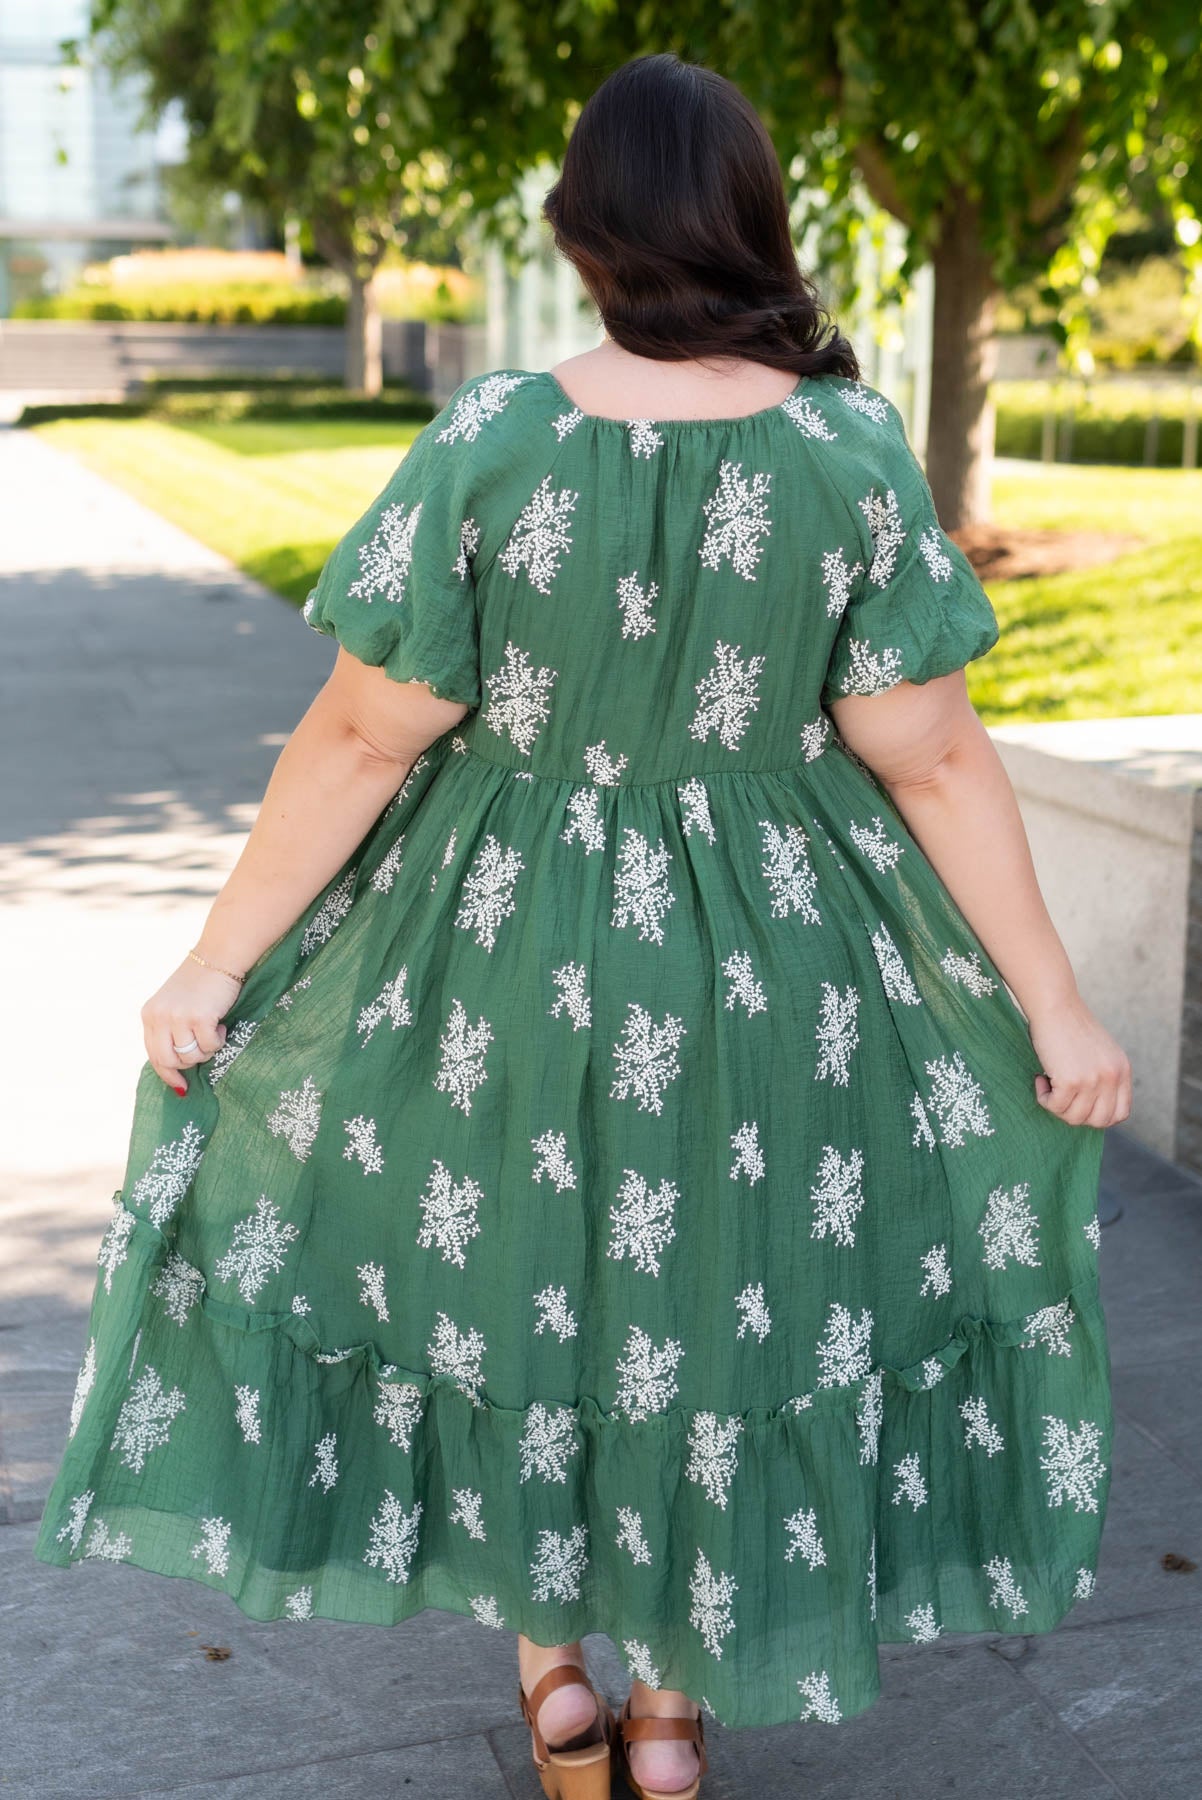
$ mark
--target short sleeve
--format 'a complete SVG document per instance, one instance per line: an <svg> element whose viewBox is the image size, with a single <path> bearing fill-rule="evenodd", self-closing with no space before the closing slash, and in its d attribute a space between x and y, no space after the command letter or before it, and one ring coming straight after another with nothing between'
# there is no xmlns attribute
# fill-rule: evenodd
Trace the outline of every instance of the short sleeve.
<svg viewBox="0 0 1202 1800"><path fill-rule="evenodd" d="M827 593L847 596L821 690L824 705L849 695L882 693L902 681L920 684L955 670L992 649L1000 633L993 607L965 554L940 528L928 483L907 440L901 418L891 403L882 402L879 416L865 421L864 457L855 459L860 483L847 497L852 504L858 547L849 558L841 546L833 552L838 580L831 580L828 555Z"/></svg>
<svg viewBox="0 0 1202 1800"><path fill-rule="evenodd" d="M423 427L385 488L331 551L302 611L310 627L334 638L351 654L399 682L422 681L439 697L475 708L481 701L478 622L472 560L480 535L471 511L470 444L452 432L439 436L461 389L443 409Z"/></svg>

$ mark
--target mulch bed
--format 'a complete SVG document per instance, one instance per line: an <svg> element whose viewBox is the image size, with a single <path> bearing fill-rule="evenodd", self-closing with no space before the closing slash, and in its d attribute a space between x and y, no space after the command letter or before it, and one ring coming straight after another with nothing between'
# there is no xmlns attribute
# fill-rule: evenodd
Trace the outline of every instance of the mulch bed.
<svg viewBox="0 0 1202 1800"><path fill-rule="evenodd" d="M1055 575L1101 565L1141 546L1144 540L1131 534L1030 529L1012 529L990 524L970 526L949 534L962 549L980 578L998 581Z"/></svg>

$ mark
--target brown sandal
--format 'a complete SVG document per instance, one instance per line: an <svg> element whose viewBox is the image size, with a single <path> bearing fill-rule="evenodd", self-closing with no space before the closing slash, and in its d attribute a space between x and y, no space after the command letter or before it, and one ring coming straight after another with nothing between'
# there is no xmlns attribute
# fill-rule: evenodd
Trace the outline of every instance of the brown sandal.
<svg viewBox="0 0 1202 1800"><path fill-rule="evenodd" d="M547 1800L610 1800L613 1751L616 1727L613 1711L580 1664L566 1663L554 1666L539 1679L528 1697L519 1680L519 1703L522 1714L533 1734L533 1761ZM573 1749L548 1747L535 1721L543 1700L555 1687L577 1682L589 1688L596 1700L601 1739Z"/></svg>
<svg viewBox="0 0 1202 1800"><path fill-rule="evenodd" d="M636 1800L697 1800L701 1779L708 1767L701 1708L696 1719L664 1717L637 1717L630 1714L630 1699L628 1695L617 1716L617 1746L624 1778ZM644 1787L633 1774L630 1766L629 1747L632 1742L650 1739L688 1739L693 1742L699 1757L698 1775L688 1787L668 1792Z"/></svg>

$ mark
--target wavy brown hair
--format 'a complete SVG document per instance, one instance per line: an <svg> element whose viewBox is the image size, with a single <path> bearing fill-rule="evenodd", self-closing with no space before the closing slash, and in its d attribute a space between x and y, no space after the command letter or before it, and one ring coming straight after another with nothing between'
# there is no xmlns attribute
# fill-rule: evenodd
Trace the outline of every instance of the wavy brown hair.
<svg viewBox="0 0 1202 1800"><path fill-rule="evenodd" d="M813 282L800 270L792 242L783 176L774 145L755 109L735 84L711 69L665 52L634 57L607 77L585 103L567 144L559 177L546 194L542 210L559 251L575 266L613 341L634 354L666 361L741 356L802 375L830 373L856 378L860 373L854 350L830 319Z"/></svg>

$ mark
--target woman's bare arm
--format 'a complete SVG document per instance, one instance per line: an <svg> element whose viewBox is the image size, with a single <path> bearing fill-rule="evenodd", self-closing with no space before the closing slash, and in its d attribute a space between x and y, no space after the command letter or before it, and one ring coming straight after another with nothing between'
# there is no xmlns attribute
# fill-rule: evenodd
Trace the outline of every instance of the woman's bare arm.
<svg viewBox="0 0 1202 1800"><path fill-rule="evenodd" d="M291 926L339 868L398 789L422 750L466 716L467 706L436 699L422 683L398 683L340 650L333 671L281 751L265 793L257 819L235 866L213 904L195 950L219 969L242 973ZM186 958L142 1009L147 1054L158 1075L181 1092L180 1070L210 1057L225 1039L220 1020L237 996L239 984ZM200 1049L189 1057L176 1057L170 1046L196 1037Z"/></svg>
<svg viewBox="0 0 1202 1800"><path fill-rule="evenodd" d="M963 669L920 685L903 682L879 695L846 697L831 704L830 711L841 737L881 780L909 829L1009 986L1027 1018L1033 1044L1048 1076L1037 1078L1038 1100L1069 1123L1104 1126L1125 1120L1131 1108L1131 1071L1123 1050L1087 1008L1040 891L1017 800L999 754L968 698Z"/></svg>

